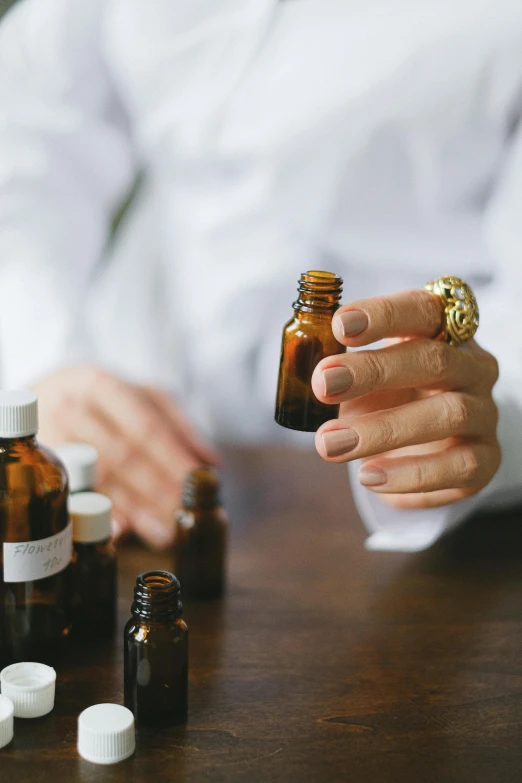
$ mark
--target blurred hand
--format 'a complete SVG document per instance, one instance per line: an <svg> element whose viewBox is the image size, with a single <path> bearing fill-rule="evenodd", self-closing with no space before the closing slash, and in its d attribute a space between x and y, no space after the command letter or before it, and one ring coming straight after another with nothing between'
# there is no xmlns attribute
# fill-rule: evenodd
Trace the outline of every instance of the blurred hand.
<svg viewBox="0 0 522 783"><path fill-rule="evenodd" d="M457 348L432 339L440 330L442 315L440 305L430 293L417 290L361 300L340 308L333 317L332 326L337 340L348 347L366 346L384 338L393 338L385 347L326 358L317 365L312 378L312 389L320 401L331 404L341 403L339 419L326 422L316 433L316 449L325 460L338 463L364 458L359 474L359 481L394 506L402 508L428 508L454 502L476 493L490 481L500 466L501 454L496 436L497 410L491 393L498 376L497 361L473 340Z"/></svg>
<svg viewBox="0 0 522 783"><path fill-rule="evenodd" d="M172 544L175 528L174 513L179 504L183 479L187 472L203 464L217 465L220 457L202 440L171 397L159 389L131 384L97 367L81 365L64 368L47 376L33 386L38 397L41 424L39 440L52 448L64 442L81 441L94 445L99 450L99 482L96 489L111 497L114 509L114 532L116 538L132 530L152 547L161 548Z"/></svg>

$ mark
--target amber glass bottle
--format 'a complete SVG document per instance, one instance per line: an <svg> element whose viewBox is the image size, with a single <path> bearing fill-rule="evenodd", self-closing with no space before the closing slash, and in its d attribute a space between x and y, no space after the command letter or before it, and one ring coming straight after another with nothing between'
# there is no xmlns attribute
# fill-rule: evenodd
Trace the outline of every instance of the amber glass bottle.
<svg viewBox="0 0 522 783"><path fill-rule="evenodd" d="M0 554L2 569L0 610L0 658L2 666L19 661L36 661L55 664L61 647L61 641L69 632L66 593L66 570L72 555L72 539L67 510L67 477L64 467L50 451L39 445L35 437L37 430L37 399L33 393L21 391L2 391L0 395L0 532L2 547Z"/></svg>
<svg viewBox="0 0 522 783"><path fill-rule="evenodd" d="M200 468L189 473L186 477L183 490L182 507L176 515L177 529L174 550L174 569L180 580L183 599L199 599L206 600L219 598L224 592L226 576L226 561L228 530L228 517L220 502L218 477L212 469Z"/></svg>
<svg viewBox="0 0 522 783"><path fill-rule="evenodd" d="M90 639L110 635L114 631L116 619L117 569L116 553L111 541L111 501L104 495L92 492L78 492L70 496L68 506L73 529L73 555L69 573L69 586L70 614L72 623L71 634L74 638Z"/></svg>
<svg viewBox="0 0 522 783"><path fill-rule="evenodd" d="M186 623L181 619L182 611L179 580L167 571L150 571L140 575L137 579L134 591L134 601L131 608L132 616L124 629L124 703L133 713L137 722L143 725L170 725L184 722L187 716L188 696L188 631Z"/></svg>
<svg viewBox="0 0 522 783"><path fill-rule="evenodd" d="M318 401L311 388L311 377L318 362L328 356L345 352L346 348L337 341L332 333L331 322L333 314L339 307L343 280L333 273L315 270L301 274L298 300L292 304L296 314L284 327L283 332L275 416L276 423L291 429L312 432L325 422L338 416L339 406L327 405Z"/></svg>

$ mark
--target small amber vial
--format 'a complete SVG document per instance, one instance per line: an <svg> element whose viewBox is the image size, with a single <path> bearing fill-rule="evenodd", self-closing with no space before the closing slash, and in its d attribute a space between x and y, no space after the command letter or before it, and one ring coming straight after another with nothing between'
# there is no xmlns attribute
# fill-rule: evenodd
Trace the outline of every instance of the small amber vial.
<svg viewBox="0 0 522 783"><path fill-rule="evenodd" d="M91 639L108 636L114 632L116 621L117 573L116 553L111 541L111 501L104 495L92 492L79 492L70 496L68 504L69 512L73 527L73 557L69 572L69 587L70 613L72 625L71 634L74 638Z"/></svg>
<svg viewBox="0 0 522 783"><path fill-rule="evenodd" d="M188 703L188 627L182 619L182 604L180 598L180 583L174 575L165 571L149 571L138 576L134 590L134 601L131 608L132 616L124 629L124 705L133 712L137 723L144 725L171 725L186 722Z"/></svg>
<svg viewBox="0 0 522 783"><path fill-rule="evenodd" d="M210 600L220 598L225 590L228 529L228 517L220 502L219 493L219 480L215 472L208 468L200 468L187 474L183 487L182 507L176 515L177 528L174 549L174 569L180 580L183 599Z"/></svg>
<svg viewBox="0 0 522 783"><path fill-rule="evenodd" d="M314 432L325 422L338 416L339 406L322 404L315 396L311 387L311 378L316 365L325 357L346 352L346 348L337 341L332 332L331 321L333 314L339 307L343 280L333 273L315 270L302 274L299 283L297 301L292 304L296 314L284 327L283 332L275 415L276 422L282 426L299 431Z"/></svg>

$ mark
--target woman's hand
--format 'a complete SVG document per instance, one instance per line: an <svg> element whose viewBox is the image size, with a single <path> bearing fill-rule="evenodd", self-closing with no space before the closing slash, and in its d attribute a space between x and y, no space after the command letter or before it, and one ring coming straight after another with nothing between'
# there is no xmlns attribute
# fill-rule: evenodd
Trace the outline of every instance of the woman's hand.
<svg viewBox="0 0 522 783"><path fill-rule="evenodd" d="M363 485L378 493L392 505L402 508L428 508L454 502L476 493L490 481L500 465L501 453L496 436L497 410L492 397L492 389L498 377L497 361L473 340L457 348L432 339L440 331L442 314L440 305L433 295L419 289L381 297L369 298L341 307L333 317L333 332L340 343L352 348L368 345L384 338L392 338L385 347L329 357L318 363L312 378L312 389L320 401L330 404L341 403L339 418L323 424L316 434L316 449L324 459L338 463L364 458L358 478Z"/></svg>
<svg viewBox="0 0 522 783"><path fill-rule="evenodd" d="M179 505L182 483L186 473L202 464L218 465L218 456L196 433L172 398L160 389L134 385L96 367L82 365L62 369L47 376L33 386L38 396L41 425L39 436L41 442L52 447L68 441L82 441L93 445L99 450L99 481L96 489L108 495L113 503L116 537L132 530L153 547L162 548L172 543L175 529L174 512Z"/></svg>

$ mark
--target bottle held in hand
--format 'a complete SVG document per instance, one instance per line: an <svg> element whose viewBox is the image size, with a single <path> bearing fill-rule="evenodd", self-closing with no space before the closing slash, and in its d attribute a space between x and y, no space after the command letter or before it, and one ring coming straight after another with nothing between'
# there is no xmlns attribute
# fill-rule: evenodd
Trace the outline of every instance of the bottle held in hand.
<svg viewBox="0 0 522 783"><path fill-rule="evenodd" d="M228 530L228 517L220 502L219 493L220 488L218 477L214 471L208 468L199 468L187 474L184 484L181 508L176 515L177 528L174 549L174 569L180 581L183 599L211 600L221 597L225 589Z"/></svg>
<svg viewBox="0 0 522 783"><path fill-rule="evenodd" d="M340 305L343 279L332 273L316 270L302 273L299 283L299 297L293 305L296 314L284 327L283 332L275 415L276 422L282 426L299 431L315 432L320 425L338 415L339 406L327 405L318 401L311 388L311 378L316 365L327 356L344 353L346 349L334 337L331 326L332 316Z"/></svg>

